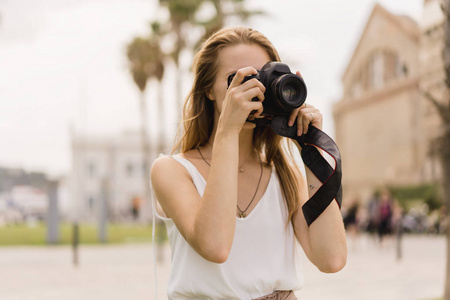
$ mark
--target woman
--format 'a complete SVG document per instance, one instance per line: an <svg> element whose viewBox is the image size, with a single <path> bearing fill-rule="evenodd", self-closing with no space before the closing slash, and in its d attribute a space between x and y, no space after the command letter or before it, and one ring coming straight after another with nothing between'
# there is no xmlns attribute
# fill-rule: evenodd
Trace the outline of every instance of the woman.
<svg viewBox="0 0 450 300"><path fill-rule="evenodd" d="M345 233L339 207L334 200L309 228L300 208L319 187L317 179L307 170L307 181L303 178L292 158L287 156L282 146L283 138L277 135L268 127L257 127L246 118L258 118L262 114L265 88L256 78L242 83L244 77L255 74L267 61L280 61L278 54L268 39L258 32L247 28L235 27L221 30L208 39L196 55L193 67L194 83L184 107L183 120L183 135L175 148L180 148L180 154L160 157L154 162L151 172L152 184L160 206L158 211L159 217L165 221L172 250L172 268L168 286L169 299L297 299L292 291L301 288L303 275L298 265L299 257L297 240L310 260L323 272L336 272L345 266L346 258ZM322 114L309 104L292 111L289 120L289 126L297 123L298 135L307 132L309 125L322 128ZM227 81L229 74L237 73L229 86ZM312 189L307 189L307 182L311 184ZM251 101L255 97L260 101Z"/></svg>

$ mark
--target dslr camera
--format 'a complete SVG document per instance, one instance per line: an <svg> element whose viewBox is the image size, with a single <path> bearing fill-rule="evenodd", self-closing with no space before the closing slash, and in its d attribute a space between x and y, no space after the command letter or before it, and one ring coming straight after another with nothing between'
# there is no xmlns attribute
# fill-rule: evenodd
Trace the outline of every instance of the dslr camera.
<svg viewBox="0 0 450 300"><path fill-rule="evenodd" d="M268 62L258 71L256 75L252 75L246 76L242 82L243 83L253 78L257 79L265 86L266 90L264 94L265 100L262 102L263 106L263 111L262 115L270 119L275 116L284 116L289 115L291 111L301 106L305 102L307 94L306 85L301 77L292 73L286 64L279 62ZM236 73L233 73L228 78L228 87L236 74ZM252 101L258 101L258 98L253 98Z"/></svg>

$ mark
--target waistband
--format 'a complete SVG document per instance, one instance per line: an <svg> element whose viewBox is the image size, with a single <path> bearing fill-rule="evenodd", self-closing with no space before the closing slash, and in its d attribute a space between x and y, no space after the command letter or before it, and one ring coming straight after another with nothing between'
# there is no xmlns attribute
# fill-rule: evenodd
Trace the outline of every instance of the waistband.
<svg viewBox="0 0 450 300"><path fill-rule="evenodd" d="M297 300L297 298L292 290L290 291L276 291L268 295L263 296L255 299L253 300Z"/></svg>

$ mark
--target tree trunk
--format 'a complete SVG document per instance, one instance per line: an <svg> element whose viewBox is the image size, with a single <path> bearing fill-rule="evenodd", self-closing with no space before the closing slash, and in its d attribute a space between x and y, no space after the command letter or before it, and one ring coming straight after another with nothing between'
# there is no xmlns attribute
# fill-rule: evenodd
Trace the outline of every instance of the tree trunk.
<svg viewBox="0 0 450 300"><path fill-rule="evenodd" d="M176 87L175 88L176 106L177 118L177 122L181 122L182 116L183 103L182 90L182 72L183 72L180 60L180 52L178 52L177 56L178 56L175 62L176 66L175 83Z"/></svg>
<svg viewBox="0 0 450 300"><path fill-rule="evenodd" d="M445 84L447 88L448 93L450 90L450 0L445 0L445 3L443 3L444 23L444 41L443 58L446 78L445 79ZM448 104L450 105L450 98L446 99L449 100ZM449 92L447 96L450 96Z"/></svg>
<svg viewBox="0 0 450 300"><path fill-rule="evenodd" d="M183 70L182 69L181 54L183 50L186 46L186 41L184 35L183 37L181 26L183 25L180 23L176 23L174 27L174 31L176 35L178 40L176 41L175 50L173 54L173 58L176 66L175 83L176 87L175 88L177 119L178 122L181 122L182 116L182 107L183 103L182 94L182 74Z"/></svg>
<svg viewBox="0 0 450 300"><path fill-rule="evenodd" d="M450 229L449 225L450 215L450 141L450 117L449 119L450 111L450 0L445 0L442 5L444 16L444 41L443 58L445 73L445 84L446 90L444 94L443 108L445 111L443 114L443 123L444 133L441 140L440 147L440 153L442 165L443 194L446 211L445 224L445 229L447 241L447 260L445 285L444 300L450 300Z"/></svg>
<svg viewBox="0 0 450 300"><path fill-rule="evenodd" d="M441 143L440 156L442 164L442 177L443 197L446 209L445 228L444 228L447 240L447 257L446 272L445 287L444 300L450 300L450 230L449 226L450 214L450 185L448 184L450 181L450 132L446 132L446 134L442 138Z"/></svg>
<svg viewBox="0 0 450 300"><path fill-rule="evenodd" d="M160 80L157 85L158 85L157 97L158 113L158 138L157 142L158 144L157 151L158 151L157 155L164 153L166 144L166 137L165 133L166 125L165 123L167 118L166 118L164 106L163 88L163 84Z"/></svg>
<svg viewBox="0 0 450 300"><path fill-rule="evenodd" d="M143 176L144 193L143 202L139 211L141 221L143 216L142 211L146 212L151 209L152 205L151 204L150 176L149 167L150 166L149 159L149 149L148 128L148 124L147 105L145 97L145 91L141 91L140 96L140 102L141 124L141 136L142 156L142 160L143 168L142 166Z"/></svg>

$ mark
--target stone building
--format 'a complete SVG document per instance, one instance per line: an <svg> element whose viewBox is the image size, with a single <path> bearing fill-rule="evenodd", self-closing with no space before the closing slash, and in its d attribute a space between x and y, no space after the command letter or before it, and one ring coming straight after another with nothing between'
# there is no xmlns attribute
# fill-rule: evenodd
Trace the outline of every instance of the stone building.
<svg viewBox="0 0 450 300"><path fill-rule="evenodd" d="M421 28L422 32L420 50L420 80L421 94L423 134L427 140L422 146L421 153L424 158L424 178L430 181L435 181L439 179L441 172L434 141L441 133L440 129L441 121L434 106L425 94L429 94L438 101L444 100L445 96L446 88L444 84L445 77L445 73L442 53L444 45L444 30L443 25L444 21L444 17L439 0L425 0L424 5L422 25Z"/></svg>
<svg viewBox="0 0 450 300"><path fill-rule="evenodd" d="M139 132L126 132L121 135L114 137L72 136L72 168L71 181L73 205L71 218L83 221L98 220L104 206L109 219L115 221L124 221L132 219L132 205L141 202L140 215L140 220L151 220L151 205L142 201L136 201L136 198L144 199L144 192L143 175L144 169L142 160L141 138ZM153 144L150 144L151 161L155 158L156 154Z"/></svg>
<svg viewBox="0 0 450 300"><path fill-rule="evenodd" d="M425 157L422 145L426 140L422 123L423 111L419 89L420 85L420 75L419 57L421 34L420 26L409 17L392 14L376 3L342 78L343 86L343 96L334 106L333 111L335 122L336 141L341 151L344 174L343 185L346 197L361 197L364 201L378 188L387 185L399 186L417 184L427 179L424 172Z"/></svg>

